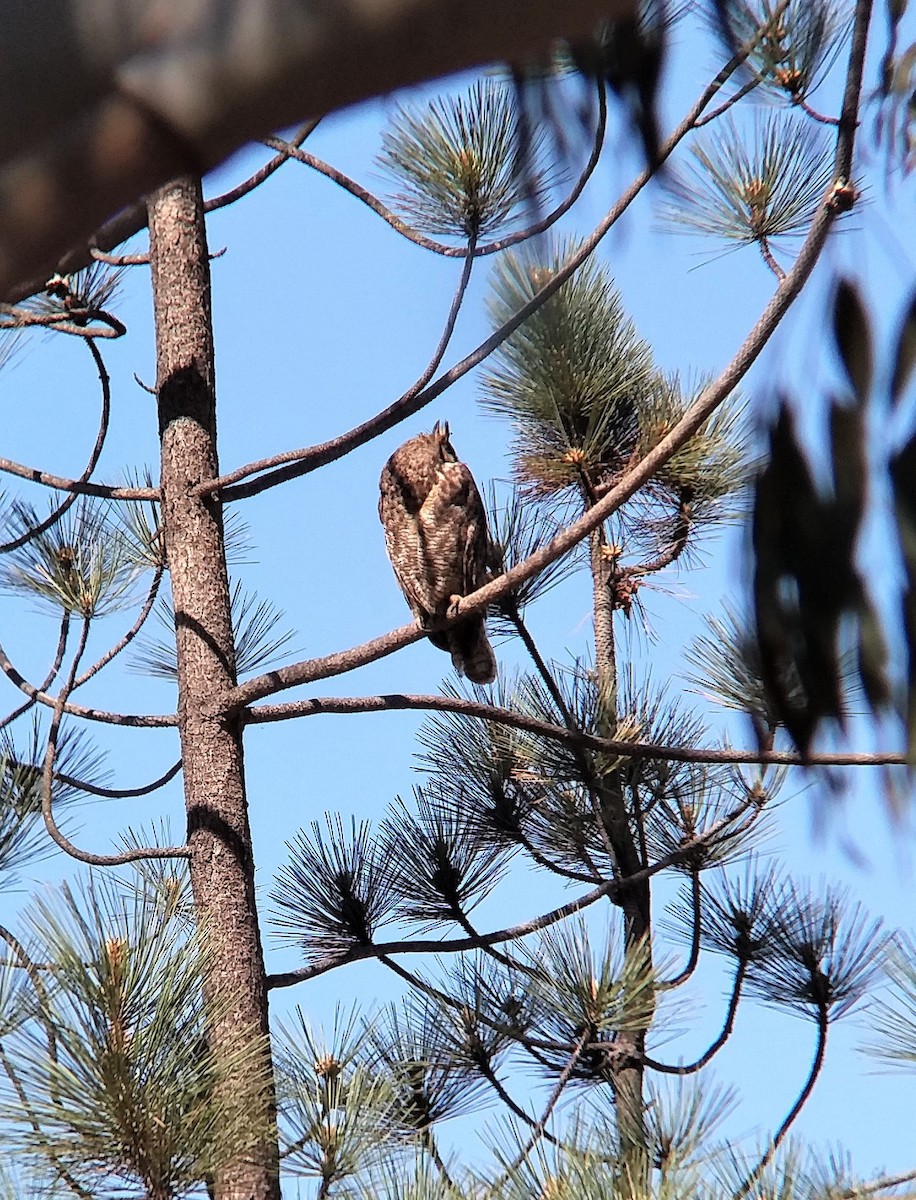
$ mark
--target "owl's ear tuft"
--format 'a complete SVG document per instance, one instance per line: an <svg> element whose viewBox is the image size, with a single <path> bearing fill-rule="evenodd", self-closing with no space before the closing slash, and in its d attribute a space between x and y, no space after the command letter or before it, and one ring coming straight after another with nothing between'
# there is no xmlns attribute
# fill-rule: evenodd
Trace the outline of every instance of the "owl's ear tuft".
<svg viewBox="0 0 916 1200"><path fill-rule="evenodd" d="M450 433L448 422L441 422L437 421L434 426L432 432L433 436L437 437L440 442L444 443L448 442Z"/></svg>

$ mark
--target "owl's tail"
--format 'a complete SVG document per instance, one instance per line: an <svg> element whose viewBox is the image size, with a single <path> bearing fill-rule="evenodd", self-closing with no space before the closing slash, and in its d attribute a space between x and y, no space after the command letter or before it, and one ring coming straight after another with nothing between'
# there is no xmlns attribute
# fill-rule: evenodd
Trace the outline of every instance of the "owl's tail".
<svg viewBox="0 0 916 1200"><path fill-rule="evenodd" d="M486 633L485 622L482 617L473 617L458 623L445 631L453 665L458 672L476 684L489 684L496 678L497 666L495 655Z"/></svg>

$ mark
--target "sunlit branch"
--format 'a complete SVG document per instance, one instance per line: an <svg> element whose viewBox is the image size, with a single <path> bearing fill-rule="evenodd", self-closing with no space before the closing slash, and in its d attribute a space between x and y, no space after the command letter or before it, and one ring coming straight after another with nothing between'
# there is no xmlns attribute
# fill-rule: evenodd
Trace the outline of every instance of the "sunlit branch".
<svg viewBox="0 0 916 1200"><path fill-rule="evenodd" d="M246 724L258 724L323 714L373 713L395 711L447 711L502 724L563 742L632 759L647 758L688 763L805 766L861 766L904 765L908 759L903 752L836 752L812 753L804 757L792 751L720 748L700 748L606 738L540 720L517 711L459 697L431 694L391 694L359 697L318 697L276 705L262 705L250 708L245 715ZM323 677L331 673L324 669L329 659L312 660ZM291 687L308 679L290 682L281 681L280 687ZM282 676L285 667L272 674Z"/></svg>
<svg viewBox="0 0 916 1200"><path fill-rule="evenodd" d="M0 470L32 482L57 490L71 492L77 495L88 495L106 499L152 501L159 499L159 491L155 488L144 488L124 487L62 477L0 457Z"/></svg>
<svg viewBox="0 0 916 1200"><path fill-rule="evenodd" d="M440 365L453 335L458 316L466 294L474 261L474 256L471 252L465 259L457 288L448 313L442 335L430 361L420 376L395 404L407 405L422 391ZM211 481L198 484L195 490L198 494L212 493L222 481ZM285 456L279 456L254 465L255 470L264 469L284 460ZM232 473L242 479L252 468L243 468L241 473ZM472 251L477 240L473 236L469 239L468 248ZM226 476L222 478L231 480L232 476Z"/></svg>
<svg viewBox="0 0 916 1200"><path fill-rule="evenodd" d="M52 685L61 667L66 650L70 624L70 615L68 611L64 611L61 618L59 641L51 667L46 677L39 686L37 691L44 692ZM32 697L0 720L0 729L6 727L32 708L38 702Z"/></svg>
<svg viewBox="0 0 916 1200"><path fill-rule="evenodd" d="M749 1193L760 1174L772 1160L776 1151L809 1098L816 1083L823 1065L826 1048L829 1019L826 1011L822 1011L818 1016L818 1037L815 1053L807 1079L797 1099L772 1140L767 1150L740 1188L734 1193L733 1200L742 1200Z"/></svg>
<svg viewBox="0 0 916 1200"><path fill-rule="evenodd" d="M68 701L63 705L63 713L89 720L114 725L143 728L166 728L175 727L178 722L177 714L147 715L113 712L91 708ZM56 707L59 701L27 681L13 665L0 645L0 671L18 688L32 700L52 709Z"/></svg>
<svg viewBox="0 0 916 1200"><path fill-rule="evenodd" d="M140 612L132 627L103 655L89 668L74 681L71 691L79 688L125 649L141 630L152 610L160 585L164 569L163 564L158 564L155 569L148 593Z"/></svg>
<svg viewBox="0 0 916 1200"><path fill-rule="evenodd" d="M188 858L191 852L187 846L146 848L138 847L116 855L99 855L80 849L65 836L57 825L53 813L53 801L54 767L58 745L60 728L68 697L73 688L82 655L85 650L91 623L90 618L84 618L79 644L76 649L68 676L55 702L48 737L42 775L42 814L47 832L56 845L71 857L93 866L117 866L140 860L178 858Z"/></svg>
<svg viewBox="0 0 916 1200"><path fill-rule="evenodd" d="M719 1035L703 1054L691 1064L677 1066L660 1062L646 1055L642 1059L649 1068L661 1073L682 1076L696 1073L704 1067L726 1043L733 1031L743 985L747 970L747 962L743 959L738 962L729 1003L723 1028Z"/></svg>
<svg viewBox="0 0 916 1200"><path fill-rule="evenodd" d="M126 254L120 255L111 254L90 246L88 252L92 260L100 262L113 267L119 268L149 264L149 253Z"/></svg>
<svg viewBox="0 0 916 1200"><path fill-rule="evenodd" d="M321 117L311 119L302 123L287 142L275 138L277 154L248 178L219 196L204 201L204 211L208 213L225 207L248 195L264 182L289 160L292 148L298 149L320 123Z"/></svg>
<svg viewBox="0 0 916 1200"><path fill-rule="evenodd" d="M89 308L43 313L19 306L0 303L0 329L19 329L31 327L42 327L90 341L100 338L118 338L126 335L127 329L119 319L104 310ZM101 325L89 325L88 321L99 321Z"/></svg>
<svg viewBox="0 0 916 1200"><path fill-rule="evenodd" d="M845 176L838 176L818 210L797 259L731 362L714 382L706 388L671 429L605 496L545 545L498 578L465 597L454 607L452 617L444 626L473 613L481 613L506 594L533 577L588 536L648 482L695 433L730 394L750 368L812 272L836 215L843 209L837 198L845 187ZM296 664L256 677L233 690L226 700L224 711L227 715L254 701L293 686L352 669L389 654L423 635L415 626L406 627L325 659ZM845 131L841 128L837 157L838 164L847 158ZM249 486L257 492L266 476ZM303 473L296 467L281 470ZM529 303L520 312L528 316Z"/></svg>
<svg viewBox="0 0 916 1200"><path fill-rule="evenodd" d="M684 968L678 975L669 980L658 981L657 991L664 991L676 989L689 980L696 969L699 960L701 937L702 913L702 891L699 870L693 869L691 875L691 902L692 922L691 943L689 956Z"/></svg>
<svg viewBox="0 0 916 1200"><path fill-rule="evenodd" d="M758 241L758 247L766 265L778 280L782 281L785 277L785 272L774 256L766 238L760 238Z"/></svg>
<svg viewBox="0 0 916 1200"><path fill-rule="evenodd" d="M275 485L306 474L337 459L385 432L429 404L455 382L481 363L571 278L647 184L685 136L693 129L697 118L728 79L746 58L753 46L753 41L738 52L707 87L686 117L660 148L657 163L641 172L594 230L543 287L512 317L468 355L409 401L400 399L365 422L339 437L318 445L284 453L238 469L206 484L209 490L219 489L225 502L245 498ZM245 484L238 482L262 471L269 472Z"/></svg>

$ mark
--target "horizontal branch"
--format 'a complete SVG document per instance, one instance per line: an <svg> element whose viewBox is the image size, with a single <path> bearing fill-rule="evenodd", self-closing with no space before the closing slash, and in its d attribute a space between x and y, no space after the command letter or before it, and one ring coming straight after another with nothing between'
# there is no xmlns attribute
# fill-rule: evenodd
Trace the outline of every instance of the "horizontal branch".
<svg viewBox="0 0 916 1200"><path fill-rule="evenodd" d="M148 795L164 786L178 775L182 767L182 760L178 759L166 772L150 783L132 788L121 788L117 789L101 787L60 772L54 772L54 780L92 795L105 799L124 799L135 798Z"/></svg>
<svg viewBox="0 0 916 1200"><path fill-rule="evenodd" d="M68 701L62 708L63 713L96 722L122 726L144 728L168 728L177 726L178 721L177 714L148 715L113 712L87 707ZM21 691L31 699L47 707L55 708L57 702L55 698L41 691L22 676L12 663L0 645L0 671Z"/></svg>
<svg viewBox="0 0 916 1200"><path fill-rule="evenodd" d="M467 699L435 694L389 694L357 697L317 697L280 705L265 705L249 708L245 716L246 723L258 724L323 714L333 715L401 711L436 711L451 712L516 728L554 740L632 759L648 758L688 763L805 766L866 766L905 765L908 757L902 752L862 753L850 752L814 753L805 757L789 751L691 747L605 738L541 720L513 710Z"/></svg>
<svg viewBox="0 0 916 1200"><path fill-rule="evenodd" d="M88 481L82 481L59 476L0 457L0 471L58 490L110 499L127 500L159 500L159 489L147 488L121 487Z"/></svg>

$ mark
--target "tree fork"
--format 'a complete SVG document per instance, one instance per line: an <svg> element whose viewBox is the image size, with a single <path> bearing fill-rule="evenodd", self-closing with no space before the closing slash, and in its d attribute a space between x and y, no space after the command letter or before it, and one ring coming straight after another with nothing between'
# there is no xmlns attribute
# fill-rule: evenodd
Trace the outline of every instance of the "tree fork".
<svg viewBox="0 0 916 1200"><path fill-rule="evenodd" d="M218 1061L235 1053L243 1039L264 1038L264 1074L248 1071L245 1078L229 1077L221 1084L261 1132L251 1146L242 1148L217 1174L217 1200L280 1200L276 1140L265 1135L275 1124L267 1039L267 993L254 890L254 865L245 789L241 725L237 715L222 720L212 715L237 683L222 516L218 502L194 495L198 484L217 476L215 377L208 252L200 180L183 176L148 198L151 264L157 351L157 383L161 460L161 511L175 613L178 676L178 719L183 763L191 880L198 921L206 930L213 959L204 988L217 1013L208 1034Z"/></svg>

